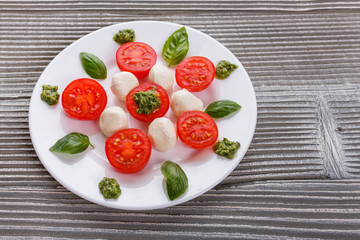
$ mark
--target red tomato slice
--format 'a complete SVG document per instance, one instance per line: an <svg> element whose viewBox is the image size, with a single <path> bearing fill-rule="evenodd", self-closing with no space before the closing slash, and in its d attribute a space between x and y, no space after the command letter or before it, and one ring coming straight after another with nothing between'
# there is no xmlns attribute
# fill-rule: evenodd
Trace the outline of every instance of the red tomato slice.
<svg viewBox="0 0 360 240"><path fill-rule="evenodd" d="M217 141L218 135L218 129L216 124L214 120L207 114L201 111L188 111L183 113L178 117L177 122L177 129L178 135L181 141L192 148L199 149L203 149L211 146Z"/></svg>
<svg viewBox="0 0 360 240"><path fill-rule="evenodd" d="M140 42L128 42L120 47L117 51L116 56L116 61L118 66L121 71L125 71L133 73L137 78L143 78L148 76L150 70L155 63L157 59L157 55L153 48L147 44Z"/></svg>
<svg viewBox="0 0 360 240"><path fill-rule="evenodd" d="M105 149L106 155L111 165L119 171L123 173L133 173L138 172L145 168L150 158L151 154L151 143L149 137L145 133L138 129L131 128L119 130L107 139L105 145Z"/></svg>
<svg viewBox="0 0 360 240"><path fill-rule="evenodd" d="M107 103L107 97L106 93L104 89L97 81L87 78L83 78L72 81L65 89L62 94L62 105L64 110L67 115L73 118L81 120L92 120L98 118L102 112L105 108Z"/></svg>
<svg viewBox="0 0 360 240"><path fill-rule="evenodd" d="M176 68L175 73L176 81L179 86L188 90L189 91L194 92L201 91L207 88L212 82L215 76L215 67L213 63L208 59L204 57L198 56L194 56L184 59Z"/></svg>
<svg viewBox="0 0 360 240"><path fill-rule="evenodd" d="M129 92L126 98L126 106L130 114L136 119L146 122L151 122L153 119L164 116L167 112L169 108L169 98L167 93L165 89L159 85L155 83L143 83L145 84L141 84L133 89ZM134 95L138 92L151 90L154 88L156 94L160 101L160 106L147 115L143 113L139 113L137 112L138 108L139 108L134 99Z"/></svg>

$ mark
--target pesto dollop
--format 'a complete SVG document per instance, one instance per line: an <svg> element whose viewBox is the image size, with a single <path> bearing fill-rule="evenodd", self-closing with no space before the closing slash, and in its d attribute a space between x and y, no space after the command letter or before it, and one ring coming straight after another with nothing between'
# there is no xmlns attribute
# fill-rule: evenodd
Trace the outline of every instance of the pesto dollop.
<svg viewBox="0 0 360 240"><path fill-rule="evenodd" d="M236 141L237 142L230 141L226 138L222 138L224 139L222 141L218 141L213 147L214 152L219 155L222 156L223 156L229 159L233 159L235 154L239 148L240 147L240 143Z"/></svg>
<svg viewBox="0 0 360 240"><path fill-rule="evenodd" d="M133 97L133 99L138 107L137 112L137 113L142 114L148 115L160 106L160 101L156 94L155 90L153 87L151 90L145 91L136 92Z"/></svg>
<svg viewBox="0 0 360 240"><path fill-rule="evenodd" d="M114 35L113 40L119 44L122 45L128 42L133 42L135 39L135 33L133 29L126 29L122 30L118 30L120 31Z"/></svg>
<svg viewBox="0 0 360 240"><path fill-rule="evenodd" d="M216 66L216 70L215 77L219 79L224 79L230 76L230 75L238 66L229 62L230 61L225 60L221 60Z"/></svg>
<svg viewBox="0 0 360 240"><path fill-rule="evenodd" d="M42 85L42 92L40 96L42 98L40 99L44 101L49 105L53 105L57 104L60 97L60 94L56 91L58 90L58 86L44 85Z"/></svg>
<svg viewBox="0 0 360 240"><path fill-rule="evenodd" d="M98 186L100 191L105 199L116 199L120 196L121 192L120 186L116 180L117 179L104 177L101 182L99 182Z"/></svg>

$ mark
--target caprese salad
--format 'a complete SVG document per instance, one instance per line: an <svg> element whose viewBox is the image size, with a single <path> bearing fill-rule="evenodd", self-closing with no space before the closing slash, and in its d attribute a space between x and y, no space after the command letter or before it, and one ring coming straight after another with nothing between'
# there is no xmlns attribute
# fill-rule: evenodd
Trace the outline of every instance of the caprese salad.
<svg viewBox="0 0 360 240"><path fill-rule="evenodd" d="M189 47L188 35L184 26L173 33L164 44L162 51L162 56L170 65L177 65L174 74L171 68L156 63L157 55L154 49L146 43L135 41L135 32L131 29L121 30L114 36L114 40L121 45L115 53L116 63L120 71L112 76L110 89L113 94L126 105L126 109L116 106L107 107L107 97L106 92L100 83L92 78L101 79L107 76L105 64L95 55L88 53L80 53L82 65L91 78L82 78L72 81L64 90L61 95L61 103L65 113L71 118L79 120L90 120L99 119L99 127L105 138L105 152L110 164L120 172L126 174L138 172L145 168L150 159L152 148L162 152L169 151L175 147L178 138L189 147L197 150L212 147L216 154L232 159L241 144L225 139L218 141L218 128L214 118L220 118L238 111L241 107L236 102L229 100L219 100L210 104L205 110L202 100L195 96L192 92L199 92L209 87L215 78L226 79L237 66L226 61L220 61L216 68L211 60L203 56L191 56L186 58ZM179 165L170 161L165 161L161 169L167 184L167 192L170 200L176 199L186 191L188 184L186 175ZM88 146L92 146L87 136L79 133L71 133L58 140L49 150L55 152L75 154L85 151ZM105 198L119 198L121 191L119 185L115 179L104 178L99 184L99 189ZM56 104L59 97L56 86L48 86L42 94L41 98L49 104ZM148 133L143 132L139 129L130 127L126 111L137 120L148 123ZM170 108L177 118L175 123L165 116ZM182 89L174 92L168 96L175 83Z"/></svg>

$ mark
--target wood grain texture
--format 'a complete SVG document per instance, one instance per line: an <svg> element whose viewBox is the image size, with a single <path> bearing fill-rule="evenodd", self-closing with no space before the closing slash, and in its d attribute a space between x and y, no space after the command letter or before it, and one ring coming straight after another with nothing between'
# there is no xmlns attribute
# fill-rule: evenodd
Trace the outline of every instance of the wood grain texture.
<svg viewBox="0 0 360 240"><path fill-rule="evenodd" d="M336 125L333 126L336 130L337 139L336 146L338 153L344 161L342 163L344 169L348 172L349 176L355 177L359 177L360 173L360 123L359 119L360 107L360 96L357 88L345 95L328 95L329 103L329 111L333 118L335 119Z"/></svg>
<svg viewBox="0 0 360 240"><path fill-rule="evenodd" d="M121 0L116 1L112 0L99 1L93 0L82 1L66 0L23 0L7 1L0 1L1 10L8 11L26 11L30 10L35 11L107 11L133 11L146 10L151 11L155 10L164 11L242 11L260 10L265 11L306 11L317 10L340 9L360 9L360 3L355 0L339 1L325 0L321 1L313 0L304 0L300 1L282 0L269 1L265 0L212 0L208 1L194 0L174 0L170 1L162 0L135 0L131 1Z"/></svg>
<svg viewBox="0 0 360 240"><path fill-rule="evenodd" d="M215 239L360 239L360 179L360 113L359 90L360 82L360 1L315 1L310 0L288 1L243 0L227 1L154 1L116 1L30 0L0 1L0 239ZM222 183L202 196L178 206L154 211L137 212L123 211L106 208L87 202L65 189L50 176L37 157L31 142L28 125L28 112L31 93L41 73L53 58L63 49L77 39L99 28L117 23L137 20L153 20L174 22L195 28L211 36L229 48L238 58L248 72L256 91L258 106L258 121L253 141L245 157L239 165Z"/></svg>
<svg viewBox="0 0 360 240"><path fill-rule="evenodd" d="M353 180L327 180L311 181L273 181L234 185L229 188L219 189L214 189L192 201L173 207L154 211L136 212L121 211L102 207L78 198L71 193L61 187L50 189L40 187L34 188L0 188L1 197L0 202L0 231L4 239L14 236L61 238L102 239L120 239L126 237L130 239L164 239L168 238L183 239L334 239L357 239L360 233L358 229L360 216L359 204L360 196L360 182Z"/></svg>

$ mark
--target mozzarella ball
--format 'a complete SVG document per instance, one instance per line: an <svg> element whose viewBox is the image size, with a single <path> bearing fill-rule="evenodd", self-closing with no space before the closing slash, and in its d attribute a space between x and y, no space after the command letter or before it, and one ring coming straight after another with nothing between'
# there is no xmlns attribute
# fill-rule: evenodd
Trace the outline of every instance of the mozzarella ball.
<svg viewBox="0 0 360 240"><path fill-rule="evenodd" d="M129 72L121 72L115 74L112 79L110 88L112 92L119 100L124 101L126 100L126 97L129 92L134 88L139 85L138 79L131 73Z"/></svg>
<svg viewBox="0 0 360 240"><path fill-rule="evenodd" d="M202 101L187 90L186 89L182 89L173 93L171 97L171 108L174 114L177 116L181 115L183 112L188 111L192 111L197 110L202 111L204 106Z"/></svg>
<svg viewBox="0 0 360 240"><path fill-rule="evenodd" d="M109 107L107 108L102 112L100 116L99 125L100 129L105 136L109 137L113 134L119 130L123 129L128 128L128 120L126 114L122 108L115 106L113 107Z"/></svg>
<svg viewBox="0 0 360 240"><path fill-rule="evenodd" d="M153 120L150 124L148 128L148 135L154 148L159 151L164 152L171 150L175 145L177 140L177 136L175 127L173 123L168 118L162 117L161 118L157 118Z"/></svg>
<svg viewBox="0 0 360 240"><path fill-rule="evenodd" d="M149 73L149 78L151 82L159 84L161 86L167 91L171 89L174 83L174 79L171 71L168 67L161 65L154 65L151 69Z"/></svg>

